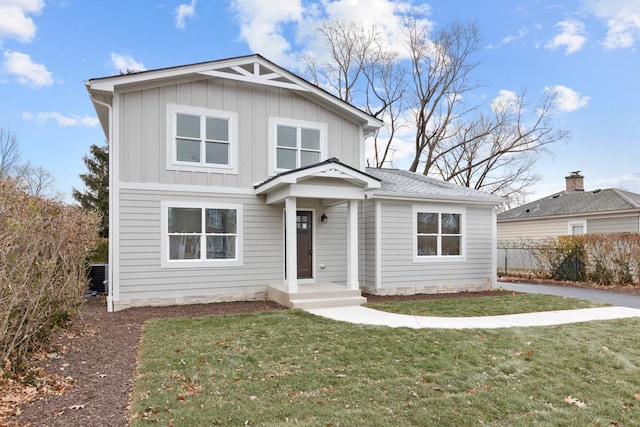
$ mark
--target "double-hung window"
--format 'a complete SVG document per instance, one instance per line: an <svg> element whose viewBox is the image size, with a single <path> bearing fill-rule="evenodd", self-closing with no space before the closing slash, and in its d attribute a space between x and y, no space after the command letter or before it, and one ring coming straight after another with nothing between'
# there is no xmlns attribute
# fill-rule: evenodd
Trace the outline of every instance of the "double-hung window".
<svg viewBox="0 0 640 427"><path fill-rule="evenodd" d="M449 259L460 258L464 256L465 235L464 233L465 227L464 223L465 219L465 214L464 210L431 207L427 206L414 206L414 252L415 260L440 259Z"/></svg>
<svg viewBox="0 0 640 427"><path fill-rule="evenodd" d="M296 169L318 163L326 159L326 125L320 123L316 123L286 119L271 119L274 170L281 171Z"/></svg>
<svg viewBox="0 0 640 427"><path fill-rule="evenodd" d="M221 266L242 264L242 207L238 205L202 205L194 203L162 202L162 220L164 229L163 244L163 267L199 266L214 265Z"/></svg>
<svg viewBox="0 0 640 427"><path fill-rule="evenodd" d="M234 113L197 107L169 104L167 121L169 125L167 132L169 136L168 147L168 167L172 169L201 170L219 169L226 172L235 173L236 165L236 114Z"/></svg>

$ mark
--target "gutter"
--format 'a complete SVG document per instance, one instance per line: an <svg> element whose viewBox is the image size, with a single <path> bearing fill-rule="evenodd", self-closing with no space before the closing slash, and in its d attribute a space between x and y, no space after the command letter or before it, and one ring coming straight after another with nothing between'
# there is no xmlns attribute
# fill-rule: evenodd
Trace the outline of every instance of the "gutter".
<svg viewBox="0 0 640 427"><path fill-rule="evenodd" d="M108 258L109 266L113 266L114 256L114 244L115 240L113 235L114 231L113 216L110 208L115 205L113 203L114 192L112 190L115 188L112 182L113 176L110 166L109 175L109 205L110 209L109 220L109 253ZM93 103L107 108L109 119L107 140L110 147L112 142L112 128L113 110L111 105L95 98L93 94L89 91L90 97ZM106 282L108 289L108 294L106 299L108 312L114 312L113 291L113 268L108 267ZM113 150L109 147L109 164L112 165Z"/></svg>

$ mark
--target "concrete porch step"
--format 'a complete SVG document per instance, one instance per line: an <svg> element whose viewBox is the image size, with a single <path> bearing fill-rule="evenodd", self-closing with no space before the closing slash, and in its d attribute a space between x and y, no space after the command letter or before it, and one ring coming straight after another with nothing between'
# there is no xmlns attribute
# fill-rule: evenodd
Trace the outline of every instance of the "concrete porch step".
<svg viewBox="0 0 640 427"><path fill-rule="evenodd" d="M360 306L368 301L362 295L360 289L349 289L344 286L333 284L314 284L312 285L300 285L298 292L293 293L289 293L285 286L268 286L268 299L291 308L299 308L303 309L316 308L328 308L337 307Z"/></svg>
<svg viewBox="0 0 640 427"><path fill-rule="evenodd" d="M361 296L353 296L355 297L334 298L299 299L290 300L291 308L308 309L327 308L342 307L359 306L366 303L367 299Z"/></svg>

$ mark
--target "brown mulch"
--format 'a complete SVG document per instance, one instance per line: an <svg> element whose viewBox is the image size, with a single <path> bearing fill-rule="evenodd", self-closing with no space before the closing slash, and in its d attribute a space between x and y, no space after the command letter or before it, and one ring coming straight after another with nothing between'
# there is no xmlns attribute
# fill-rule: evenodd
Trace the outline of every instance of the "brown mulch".
<svg viewBox="0 0 640 427"><path fill-rule="evenodd" d="M36 363L50 375L56 375L71 384L64 392L41 397L18 408L16 415L0 420L0 425L21 426L105 426L116 427L128 425L128 410L129 398L134 386L134 373L136 366L136 355L143 323L149 318L235 314L287 309L275 303L264 301L238 302L164 307L151 307L135 308L107 314L104 297L88 299L82 317L68 330L63 332L57 337L53 350ZM489 291L464 293L397 296L367 296L369 302L503 295L506 292Z"/></svg>

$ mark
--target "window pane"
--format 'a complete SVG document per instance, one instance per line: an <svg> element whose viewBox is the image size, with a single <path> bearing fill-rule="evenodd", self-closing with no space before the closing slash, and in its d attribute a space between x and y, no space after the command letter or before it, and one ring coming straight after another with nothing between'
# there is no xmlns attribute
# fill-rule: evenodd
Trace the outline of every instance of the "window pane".
<svg viewBox="0 0 640 427"><path fill-rule="evenodd" d="M169 219L168 230L169 233L201 233L201 224L202 226L201 218L202 210L199 208L168 208L168 215Z"/></svg>
<svg viewBox="0 0 640 427"><path fill-rule="evenodd" d="M236 259L236 236L207 236L207 259Z"/></svg>
<svg viewBox="0 0 640 427"><path fill-rule="evenodd" d="M177 161L192 162L200 163L200 142L191 140L177 139Z"/></svg>
<svg viewBox="0 0 640 427"><path fill-rule="evenodd" d="M206 120L206 139L211 140L225 141L229 141L228 120L224 119L208 118Z"/></svg>
<svg viewBox="0 0 640 427"><path fill-rule="evenodd" d="M437 256L437 236L418 236L417 241L417 256Z"/></svg>
<svg viewBox="0 0 640 427"><path fill-rule="evenodd" d="M200 236L187 235L178 236L174 235L169 237L169 245L170 259L200 259Z"/></svg>
<svg viewBox="0 0 640 427"><path fill-rule="evenodd" d="M277 126L277 145L284 147L297 147L296 140L296 135L297 129L295 128L283 126Z"/></svg>
<svg viewBox="0 0 640 427"><path fill-rule="evenodd" d="M301 129L301 144L302 148L320 150L320 131L311 129Z"/></svg>
<svg viewBox="0 0 640 427"><path fill-rule="evenodd" d="M200 138L200 116L192 116L181 114L177 114L177 136L181 137L192 138Z"/></svg>
<svg viewBox="0 0 640 427"><path fill-rule="evenodd" d="M282 169L296 169L296 151L287 149L277 149L277 168Z"/></svg>
<svg viewBox="0 0 640 427"><path fill-rule="evenodd" d="M461 255L461 236L442 236L442 256L453 255Z"/></svg>
<svg viewBox="0 0 640 427"><path fill-rule="evenodd" d="M461 234L461 223L460 225L461 215L459 214L450 214L444 213L441 215L442 219L442 234Z"/></svg>
<svg viewBox="0 0 640 427"><path fill-rule="evenodd" d="M438 213L433 213L417 212L417 230L418 234L439 234L438 217Z"/></svg>
<svg viewBox="0 0 640 427"><path fill-rule="evenodd" d="M302 167L314 164L319 162L320 160L320 153L316 152L301 151L301 164L300 166Z"/></svg>
<svg viewBox="0 0 640 427"><path fill-rule="evenodd" d="M206 225L206 233L228 233L235 234L237 231L237 217L235 209L206 209L206 216L207 220Z"/></svg>
<svg viewBox="0 0 640 427"><path fill-rule="evenodd" d="M206 142L206 163L211 164L229 165L229 143L218 143Z"/></svg>

